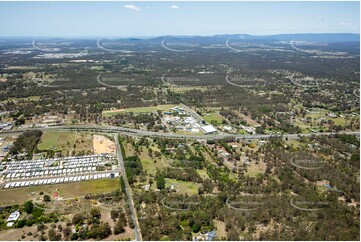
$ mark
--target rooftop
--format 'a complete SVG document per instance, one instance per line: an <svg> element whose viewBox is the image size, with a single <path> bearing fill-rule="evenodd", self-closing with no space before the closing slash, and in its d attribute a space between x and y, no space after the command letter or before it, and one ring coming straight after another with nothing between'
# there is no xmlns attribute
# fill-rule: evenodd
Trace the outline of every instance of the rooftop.
<svg viewBox="0 0 361 242"><path fill-rule="evenodd" d="M206 134L209 133L213 133L218 131L211 125L205 125L207 126L203 126L201 127L202 131Z"/></svg>

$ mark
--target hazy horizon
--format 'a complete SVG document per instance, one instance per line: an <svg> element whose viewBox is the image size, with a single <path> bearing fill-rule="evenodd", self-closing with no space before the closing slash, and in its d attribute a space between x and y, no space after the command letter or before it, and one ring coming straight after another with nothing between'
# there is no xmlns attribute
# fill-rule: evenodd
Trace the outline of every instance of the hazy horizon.
<svg viewBox="0 0 361 242"><path fill-rule="evenodd" d="M265 35L315 33L360 33L360 3L356 2L133 2L0 2L0 22L4 24L0 25L0 36L9 37L86 37L155 37L168 35L177 36L205 36L233 34Z"/></svg>
<svg viewBox="0 0 361 242"><path fill-rule="evenodd" d="M341 33L293 33L271 34L265 34L263 35L259 34L259 35L243 33L218 34L200 35L195 34L193 35L179 35L165 34L163 35L145 36L146 35L140 36L95 36L97 35L91 36L0 36L0 39L9 38L36 38L40 39L53 38L76 39L84 39L105 38L138 38L147 39L163 37L206 37L227 36L237 36L246 35L254 37L280 36L285 35L360 35L360 33L346 33L348 32L343 33L339 32Z"/></svg>

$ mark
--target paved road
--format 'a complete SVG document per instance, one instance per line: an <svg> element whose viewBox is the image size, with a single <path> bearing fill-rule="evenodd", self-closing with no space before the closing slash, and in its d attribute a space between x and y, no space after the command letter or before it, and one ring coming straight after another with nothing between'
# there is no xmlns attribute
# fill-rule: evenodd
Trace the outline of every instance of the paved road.
<svg viewBox="0 0 361 242"><path fill-rule="evenodd" d="M20 130L0 131L0 136L10 136L21 133L28 130L32 130L36 129L46 131L48 130L53 131L67 131L71 130L78 131L105 132L103 133L116 133L140 137L158 137L179 139L194 140L214 140L227 138L242 139L252 140L261 139L267 139L274 136L273 135L259 134L253 135L233 134L221 135L223 134L205 135L186 135L170 133L165 133L148 131L128 128L123 127L100 125L71 125L67 126L55 126L39 128L32 128ZM348 134L360 135L360 131L343 131L339 132L332 132L314 133L292 134L283 134L283 138L293 139L297 139L301 136L326 135L341 133Z"/></svg>
<svg viewBox="0 0 361 242"><path fill-rule="evenodd" d="M128 181L127 178L126 174L122 155L117 134L115 134L114 137L116 144L116 150L118 158L118 165L119 171L122 176L123 180L124 180L126 193L128 197L128 201L130 206L131 214L134 224L134 229L136 241L141 241L142 237L140 228L135 207L134 206L134 202L132 196L132 191Z"/></svg>

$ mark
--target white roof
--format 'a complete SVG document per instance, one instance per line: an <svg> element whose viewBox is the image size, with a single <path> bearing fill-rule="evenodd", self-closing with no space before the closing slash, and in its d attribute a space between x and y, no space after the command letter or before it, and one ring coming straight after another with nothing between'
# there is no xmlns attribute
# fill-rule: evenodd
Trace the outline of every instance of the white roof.
<svg viewBox="0 0 361 242"><path fill-rule="evenodd" d="M15 211L13 212L12 212L7 220L7 222L14 221L16 221L20 216L20 212L19 211Z"/></svg>
<svg viewBox="0 0 361 242"><path fill-rule="evenodd" d="M15 222L8 222L7 225L7 227L12 227L14 223Z"/></svg>
<svg viewBox="0 0 361 242"><path fill-rule="evenodd" d="M204 133L212 133L218 131L211 125L205 125L207 126L202 126L201 128Z"/></svg>

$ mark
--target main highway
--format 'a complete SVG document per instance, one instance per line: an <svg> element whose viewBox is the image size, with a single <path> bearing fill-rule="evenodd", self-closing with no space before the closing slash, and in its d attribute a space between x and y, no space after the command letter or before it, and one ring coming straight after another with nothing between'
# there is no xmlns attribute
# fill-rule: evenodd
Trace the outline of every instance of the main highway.
<svg viewBox="0 0 361 242"><path fill-rule="evenodd" d="M267 139L276 135L266 134L245 135L241 134L220 134L198 135L186 135L170 133L166 133L149 131L144 130L121 127L116 126L100 125L65 125L63 126L58 126L40 127L30 128L18 130L14 130L0 131L0 136L11 136L31 130L54 131L88 131L92 132L113 133L142 137L159 137L175 139L198 140L216 140L228 138L241 139L253 140L254 139ZM327 135L335 134L340 133L347 134L360 135L360 131L341 131L339 132L326 132L314 133L286 134L282 134L282 137L290 139L297 139L302 136Z"/></svg>

